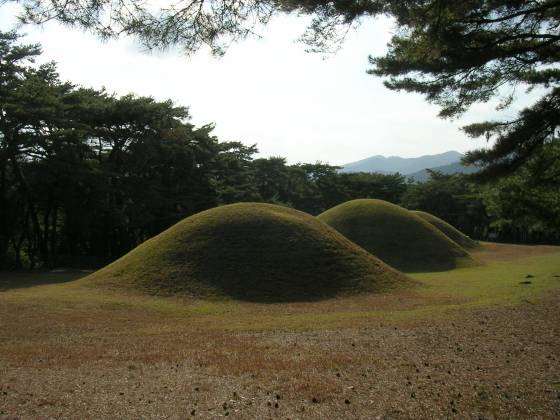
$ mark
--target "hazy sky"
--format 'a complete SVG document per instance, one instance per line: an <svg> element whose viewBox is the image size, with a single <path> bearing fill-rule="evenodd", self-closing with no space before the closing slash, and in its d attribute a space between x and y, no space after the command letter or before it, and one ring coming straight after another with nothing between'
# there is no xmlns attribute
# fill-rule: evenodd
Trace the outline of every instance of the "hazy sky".
<svg viewBox="0 0 560 420"><path fill-rule="evenodd" d="M52 23L41 27L24 27L21 31L29 35L23 40L30 43L41 42L44 50L42 61L56 60L62 79L90 87L101 88L120 94L133 93L152 96L161 100L170 98L178 104L189 106L195 126L215 122L215 134L222 140L236 140L248 144L257 143L262 156L285 156L291 163L321 161L333 164L341 164L378 154L410 157L453 150L465 151L486 142L467 138L458 128L467 122L488 117L493 111L490 105L477 106L461 120L452 122L437 118L437 107L429 105L418 95L388 91L380 79L366 74L368 54L383 55L392 30L391 22L386 19L370 20L349 35L341 51L326 60L322 55L306 53L304 45L296 42L305 27L305 19L284 16L277 18L261 32L262 38L247 40L232 46L223 58L214 58L205 50L188 59L177 52L146 54L129 38L103 43L90 35ZM0 7L0 28L7 30L13 26L14 5Z"/></svg>

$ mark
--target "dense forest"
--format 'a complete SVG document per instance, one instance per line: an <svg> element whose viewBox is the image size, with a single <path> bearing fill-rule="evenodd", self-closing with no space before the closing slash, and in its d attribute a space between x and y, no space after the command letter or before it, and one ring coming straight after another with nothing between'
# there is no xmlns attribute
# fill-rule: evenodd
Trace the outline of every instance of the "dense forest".
<svg viewBox="0 0 560 420"><path fill-rule="evenodd" d="M435 214L476 238L520 242L560 243L560 199L555 188L560 172L560 150L556 144L547 145L548 150L512 174L483 185L465 175L444 175L434 172L427 183L414 183L399 174L339 173L338 167L321 163L289 165L283 157L257 158L257 147L236 142L220 141L212 134L213 125L197 127L190 123L188 109L170 102L129 95L119 97L103 90L85 88L60 79L55 64L35 65L33 60L42 53L38 45L23 45L17 33L0 33L0 268L71 266L94 267L111 261L185 217L200 211L228 203L247 201L269 202L289 206L315 215L339 203L356 198L377 198Z"/></svg>

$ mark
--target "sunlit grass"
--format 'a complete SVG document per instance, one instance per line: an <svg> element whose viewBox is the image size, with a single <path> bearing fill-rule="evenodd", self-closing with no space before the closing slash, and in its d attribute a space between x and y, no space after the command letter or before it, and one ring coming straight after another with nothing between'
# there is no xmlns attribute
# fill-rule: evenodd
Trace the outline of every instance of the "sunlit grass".
<svg viewBox="0 0 560 420"><path fill-rule="evenodd" d="M436 317L457 315L466 310L501 305L514 305L524 302L530 302L553 288L560 288L560 250L557 252L517 259L513 261L493 261L483 265L460 268L446 272L410 274L419 284L416 288L391 293L333 299L310 303L280 304L262 304L248 303L231 300L191 300L151 297L143 295L125 294L86 287L80 282L72 282L7 289L0 293L0 300L30 306L42 307L51 311L100 311L125 313L129 311L146 311L180 321L170 328L182 328L180 320L184 319L191 326L232 330L303 330L355 327L373 322L400 322L421 321Z"/></svg>
<svg viewBox="0 0 560 420"><path fill-rule="evenodd" d="M523 258L515 262L509 261L494 262L481 266L456 269L448 272L432 273L420 273L411 275L425 286L420 292L428 297L440 294L444 294L465 299L461 306L484 306L496 304L512 304L533 298L551 288L560 286L560 253Z"/></svg>

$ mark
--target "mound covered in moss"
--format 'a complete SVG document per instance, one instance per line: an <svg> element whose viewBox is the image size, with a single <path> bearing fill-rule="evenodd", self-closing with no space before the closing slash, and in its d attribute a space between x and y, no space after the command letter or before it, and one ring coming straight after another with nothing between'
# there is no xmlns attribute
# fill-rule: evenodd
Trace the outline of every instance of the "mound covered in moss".
<svg viewBox="0 0 560 420"><path fill-rule="evenodd" d="M434 226L438 229L448 237L461 246L465 248L470 249L477 247L478 243L454 227L450 224L439 218L429 213L421 211L413 211L411 212L421 217L428 222Z"/></svg>
<svg viewBox="0 0 560 420"><path fill-rule="evenodd" d="M472 262L466 251L421 217L401 207L382 200L370 199L360 199L347 202L330 209L318 216L320 220L330 225L351 240L387 263L401 270L408 271L434 271L451 269Z"/></svg>
<svg viewBox="0 0 560 420"><path fill-rule="evenodd" d="M198 297L231 297L235 299L266 302L312 300L344 294L386 291L412 282L405 275L388 266L353 243L325 224L306 213L274 205L254 203L241 203L211 209L187 218L146 242L118 260L84 279L88 284L116 288L125 288L156 295L180 295Z"/></svg>

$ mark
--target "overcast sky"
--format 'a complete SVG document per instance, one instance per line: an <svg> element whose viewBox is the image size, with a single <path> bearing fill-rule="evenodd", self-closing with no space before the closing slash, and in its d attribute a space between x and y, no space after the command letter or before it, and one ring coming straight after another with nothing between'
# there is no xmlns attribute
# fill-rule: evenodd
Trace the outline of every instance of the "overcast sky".
<svg viewBox="0 0 560 420"><path fill-rule="evenodd" d="M37 27L24 27L21 31L27 34L24 42L43 44L43 61L56 60L62 78L87 87L102 88L120 94L133 93L152 96L160 100L169 99L189 107L194 125L216 123L215 134L222 140L234 140L249 144L257 143L262 156L284 156L290 163L323 161L333 164L342 164L378 154L411 157L453 150L463 152L486 143L481 140L468 139L458 128L468 122L488 117L493 111L491 105L479 105L459 121L448 121L437 118L438 107L427 104L420 95L393 92L385 88L380 79L366 74L368 54L379 55L384 54L392 29L391 21L384 19L368 20L356 31L350 33L341 51L327 59L317 54L306 53L304 45L296 42L305 27L305 19L290 16L278 17L261 32L262 38L247 40L232 46L223 58L214 58L205 50L188 59L176 51L146 55L130 38L102 43L93 36L54 24ZM13 28L15 5L0 7L0 28L5 30Z"/></svg>

